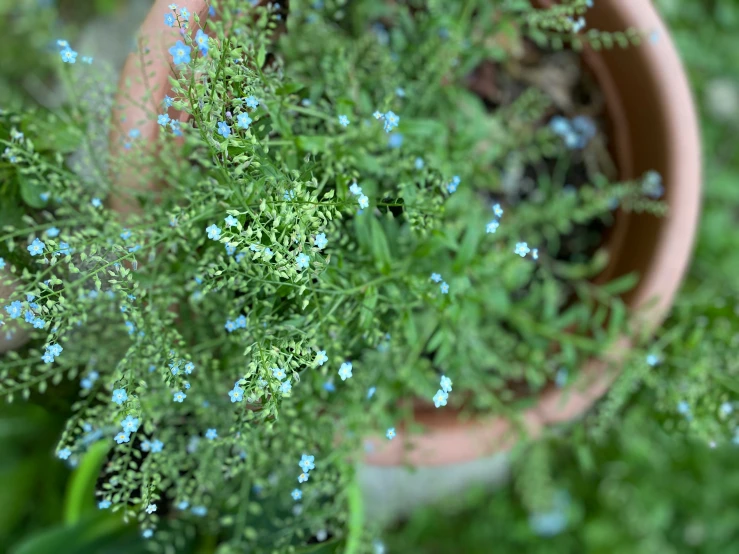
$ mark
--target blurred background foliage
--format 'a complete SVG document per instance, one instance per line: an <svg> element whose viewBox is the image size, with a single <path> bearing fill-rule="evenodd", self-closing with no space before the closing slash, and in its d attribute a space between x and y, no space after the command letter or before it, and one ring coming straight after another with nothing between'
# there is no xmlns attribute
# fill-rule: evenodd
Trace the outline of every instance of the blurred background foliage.
<svg viewBox="0 0 739 554"><path fill-rule="evenodd" d="M419 554L464 553L683 553L731 554L739 551L739 445L728 443L713 447L666 431L672 423L654 408L658 392L646 388L631 399L614 426L586 450L574 447L567 434L551 436L544 443L525 446L516 454L527 462L518 478L496 491L470 491L444 503L418 512L385 535L387 551ZM702 120L705 186L702 222L694 262L672 319L699 324L719 313L725 323L724 333L739 337L739 282L739 234L736 223L739 209L739 149L735 140L739 129L739 3L735 0L655 0L669 25L690 74ZM92 492L105 455L104 445L90 451L77 468L69 468L52 455L68 410L63 387L26 403L0 406L0 551L15 554L125 554L145 551L135 527L125 526L118 516L95 509ZM31 104L53 107L55 86L52 65L57 62L52 38L76 39L92 26L133 25L149 3L141 1L0 0L0 35L4 37L0 78L0 106L6 109ZM516 490L521 479L536 480L558 492L553 511L530 514ZM192 551L205 554L213 551L212 542L204 536ZM105 43L101 47L128 52L119 44ZM721 366L705 368L720 373Z"/></svg>

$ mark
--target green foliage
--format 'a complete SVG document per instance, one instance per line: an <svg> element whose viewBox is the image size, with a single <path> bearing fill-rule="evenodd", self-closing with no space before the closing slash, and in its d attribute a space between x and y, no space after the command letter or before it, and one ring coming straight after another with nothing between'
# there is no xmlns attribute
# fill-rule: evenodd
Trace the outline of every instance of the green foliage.
<svg viewBox="0 0 739 554"><path fill-rule="evenodd" d="M114 513L154 534L149 547L166 553L186 547L197 533L213 541L219 553L315 551L315 536L322 532L332 539L324 548L363 552L371 547L352 470L363 440L403 421L402 399L432 397L442 374L455 380L450 405L514 416L565 367L571 374L628 329L618 294L634 283L632 276L599 289L589 281L607 264L600 233L614 222L614 207L661 214L664 207L649 197L646 182L613 182L610 165L589 163L584 152L568 148L545 121L562 109L543 91L530 86L505 105L489 106L467 86L469 74L485 60L518 60L528 38L560 48L584 2L539 13L522 3L327 1L320 11L307 2L291 2L289 14L272 6L246 10L240 1L213 2L221 18L202 23L211 35L206 56L185 33L193 58L171 79L173 109L187 114L189 122L166 127L149 143L131 133L144 121L111 120L104 100L106 87L94 81L94 65L62 65L61 78L70 85L70 102L51 114L31 110L5 115L3 204L22 207L22 215L2 222L0 251L8 267L0 282L13 292L2 300L4 331L20 327L31 336L27 348L5 354L0 365L0 393L10 400L62 395L65 386L76 387L56 453L81 466L71 486L65 519L89 539L86 528L111 519L89 515L91 476L105 454L94 501L110 501ZM298 485L298 462L303 453L317 456L308 482ZM486 232L494 202L506 207L498 232ZM32 541L29 552L66 537L70 527ZM335 372L351 359L355 376L340 382ZM528 472L542 472L549 454L541 449ZM109 157L104 140L110 127L118 132L111 147L122 155ZM527 479L519 487L530 506L539 503ZM125 216L98 203L99 198L129 207ZM528 257L513 254L521 241L537 247ZM391 111L401 116L396 132L386 133ZM450 294L428 279L431 273L441 273ZM24 314L12 323L12 301L21 303ZM126 417L139 420L130 433L120 433ZM28 251L35 238L44 242L40 255ZM645 366L643 351L634 350L635 365ZM303 492L300 504L290 497L296 487ZM593 33L583 40L612 40ZM512 381L526 394L513 395ZM127 102L150 104L148 96Z"/></svg>

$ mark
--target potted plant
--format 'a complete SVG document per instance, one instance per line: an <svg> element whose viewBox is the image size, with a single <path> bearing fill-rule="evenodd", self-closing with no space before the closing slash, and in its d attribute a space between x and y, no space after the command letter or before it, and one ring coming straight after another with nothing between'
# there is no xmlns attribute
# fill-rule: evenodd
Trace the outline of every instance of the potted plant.
<svg viewBox="0 0 739 554"><path fill-rule="evenodd" d="M126 64L111 128L112 157L85 179L65 168L62 155L46 159L33 148L41 128L37 118L19 116L4 157L25 181L50 188L42 207L3 231L6 265L15 282L2 318L19 320L32 339L25 351L5 354L0 392L13 396L64 378L79 379L79 396L57 452L62 459L77 460L91 443L107 440L112 446L97 488L99 506L140 520L144 536L178 545L197 526L217 533L225 549L285 549L333 537L354 552L364 547L360 485L369 479L353 463L441 465L481 458L511 445L512 431L534 434L544 425L577 417L605 391L614 376L605 352L638 339L647 328L626 314L662 293L648 320L654 325L669 306L689 254L697 210L697 141L668 145L670 126L643 129L659 139L661 156L637 158L635 133L647 119L632 115L627 83L609 79L616 54L594 54L586 47L640 41L639 32L583 32L581 17L599 17L582 0L542 10L520 4L409 2L295 2L251 7L233 2L156 3L144 24L142 45ZM70 80L80 79L74 48L61 42L58 55ZM558 49L565 40L587 50L587 70L578 56L562 56ZM625 50L670 49L665 36L658 43ZM72 121L81 122L89 106L74 105ZM644 103L652 109L665 99L656 94ZM366 446L364 438L380 434L387 438ZM558 88L547 87L552 76L565 80ZM675 107L666 100L659 121Z"/></svg>

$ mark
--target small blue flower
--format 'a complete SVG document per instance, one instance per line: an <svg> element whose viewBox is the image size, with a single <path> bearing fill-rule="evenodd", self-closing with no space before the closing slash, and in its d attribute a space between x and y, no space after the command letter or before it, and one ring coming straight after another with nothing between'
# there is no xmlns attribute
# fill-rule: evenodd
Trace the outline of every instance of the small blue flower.
<svg viewBox="0 0 739 554"><path fill-rule="evenodd" d="M733 412L733 406L731 402L725 402L721 404L720 409L721 412L725 417Z"/></svg>
<svg viewBox="0 0 739 554"><path fill-rule="evenodd" d="M148 440L143 440L140 445L140 449L144 452L150 452L151 450L151 442Z"/></svg>
<svg viewBox="0 0 739 554"><path fill-rule="evenodd" d="M335 392L336 388L332 380L327 380L329 381L324 382L323 386L322 386L324 390L331 393L331 392Z"/></svg>
<svg viewBox="0 0 739 554"><path fill-rule="evenodd" d="M124 431L129 433L138 431L139 426L139 418L133 418L130 414L120 423Z"/></svg>
<svg viewBox="0 0 739 554"><path fill-rule="evenodd" d="M653 353L647 355L646 360L647 364L653 367L659 364L660 360L661 361L659 356Z"/></svg>
<svg viewBox="0 0 739 554"><path fill-rule="evenodd" d="M302 454L300 462L298 464L301 469L306 473L315 468L315 456L312 455Z"/></svg>
<svg viewBox="0 0 739 554"><path fill-rule="evenodd" d="M342 127L347 127L350 123L350 121L346 115L340 115L338 118L340 125L344 126Z"/></svg>
<svg viewBox="0 0 739 554"><path fill-rule="evenodd" d="M184 501L180 501L177 505L177 508L180 510L186 510L189 506L189 502L182 500Z"/></svg>
<svg viewBox="0 0 739 554"><path fill-rule="evenodd" d="M152 537L154 533L152 529L147 529L142 532L142 537L146 539L148 539Z"/></svg>
<svg viewBox="0 0 739 554"><path fill-rule="evenodd" d="M117 389L113 391L112 397L112 401L117 404L120 405L127 400L128 397L126 391L123 389Z"/></svg>
<svg viewBox="0 0 739 554"><path fill-rule="evenodd" d="M392 111L388 111L388 112L384 114L384 130L388 133L393 129L397 127L399 123L400 118Z"/></svg>
<svg viewBox="0 0 739 554"><path fill-rule="evenodd" d="M4 259L5 258L0 257L0 270L4 269L6 267L6 263Z"/></svg>
<svg viewBox="0 0 739 554"><path fill-rule="evenodd" d="M677 407L678 412L684 415L686 415L690 413L690 407L688 403L689 402L683 401L679 401Z"/></svg>
<svg viewBox="0 0 739 554"><path fill-rule="evenodd" d="M176 44L169 49L169 53L173 56L173 64L178 65L182 63L189 63L191 60L190 53L192 48L185 44L179 39Z"/></svg>
<svg viewBox="0 0 739 554"><path fill-rule="evenodd" d="M184 367L184 369L185 373L189 375L194 371L195 367L194 363L190 362L187 362Z"/></svg>
<svg viewBox="0 0 739 554"><path fill-rule="evenodd" d="M458 176L454 176L452 180L448 185L447 183L447 190L450 194L455 193L461 181L461 180Z"/></svg>
<svg viewBox="0 0 739 554"><path fill-rule="evenodd" d="M325 233L319 233L314 239L314 244L319 250L323 250L326 246L328 241L326 237Z"/></svg>
<svg viewBox="0 0 739 554"><path fill-rule="evenodd" d="M271 369L273 376L274 377L280 381L284 380L286 376L286 373L284 369L275 367Z"/></svg>
<svg viewBox="0 0 739 554"><path fill-rule="evenodd" d="M436 273L432 273L430 278L433 282L438 283L439 283L442 281L442 277L440 274Z"/></svg>
<svg viewBox="0 0 739 554"><path fill-rule="evenodd" d="M446 376L442 376L440 380L440 385L442 390L447 393L452 391L452 380Z"/></svg>
<svg viewBox="0 0 739 554"><path fill-rule="evenodd" d="M234 387L228 394L230 398L232 403L241 402L243 399L243 389L237 386L234 386Z"/></svg>
<svg viewBox="0 0 739 554"><path fill-rule="evenodd" d="M302 497L302 491L296 488L291 493L292 498L296 501L300 500Z"/></svg>
<svg viewBox="0 0 739 554"><path fill-rule="evenodd" d="M169 115L165 113L166 114L162 114L158 115L157 122L160 126L165 127L169 124L170 120L170 119Z"/></svg>
<svg viewBox="0 0 739 554"><path fill-rule="evenodd" d="M71 455L71 450L68 448L62 448L57 454L58 458L63 460L67 460Z"/></svg>
<svg viewBox="0 0 739 554"><path fill-rule="evenodd" d="M434 395L433 400L436 408L447 405L448 393L442 390L438 390L436 394Z"/></svg>
<svg viewBox="0 0 739 554"><path fill-rule="evenodd" d="M163 101L164 107L168 108L172 106L174 102L173 98L172 98L167 95L166 94Z"/></svg>
<svg viewBox="0 0 739 554"><path fill-rule="evenodd" d="M254 109L258 107L259 106L259 102L256 97L252 96L248 96L245 100L246 105L250 108Z"/></svg>
<svg viewBox="0 0 739 554"><path fill-rule="evenodd" d="M325 351L319 351L316 355L314 362L315 363L320 366L322 366L327 360L328 362L328 358Z"/></svg>
<svg viewBox="0 0 739 554"><path fill-rule="evenodd" d="M190 12L184 7L180 9L180 15L183 20L183 21L188 22L190 17Z"/></svg>
<svg viewBox="0 0 739 554"><path fill-rule="evenodd" d="M47 351L51 353L54 356L59 356L63 350L63 346L62 348L59 344L51 344L47 347Z"/></svg>
<svg viewBox="0 0 739 554"><path fill-rule="evenodd" d="M388 146L391 148L399 148L403 145L404 137L402 133L396 133L392 133L389 137L388 142Z"/></svg>
<svg viewBox="0 0 739 554"><path fill-rule="evenodd" d="M425 164L424 160L422 158L418 157L417 156L414 163L415 169L420 170L424 168Z"/></svg>
<svg viewBox="0 0 739 554"><path fill-rule="evenodd" d="M102 500L98 502L98 508L101 509L106 509L110 508L111 504L112 503L108 500Z"/></svg>
<svg viewBox="0 0 739 554"><path fill-rule="evenodd" d="M309 479L309 474L304 472L300 474L298 478L299 483L303 483L308 481Z"/></svg>
<svg viewBox="0 0 739 554"><path fill-rule="evenodd" d="M169 27L173 27L176 21L176 19L174 15L170 13L166 13L164 17L164 23Z"/></svg>
<svg viewBox="0 0 739 554"><path fill-rule="evenodd" d="M515 245L514 253L522 257L522 258L526 256L530 251L530 249L527 244L526 242L520 242Z"/></svg>
<svg viewBox="0 0 739 554"><path fill-rule="evenodd" d="M362 195L362 189L356 182L351 185L349 190L353 195L358 196Z"/></svg>
<svg viewBox="0 0 739 554"><path fill-rule="evenodd" d="M246 328L247 324L246 318L244 315L240 315L235 321L236 327L239 328Z"/></svg>
<svg viewBox="0 0 739 554"><path fill-rule="evenodd" d="M124 229L123 232L120 233L120 238L124 240L125 241L127 241L132 235L131 231L127 229Z"/></svg>
<svg viewBox="0 0 739 554"><path fill-rule="evenodd" d="M235 322L231 320L227 320L226 324L224 326L226 330L230 333L234 331L237 327Z"/></svg>
<svg viewBox="0 0 739 554"><path fill-rule="evenodd" d="M121 431L114 437L117 444L120 444L129 442L130 438L130 434L126 432L122 431Z"/></svg>
<svg viewBox="0 0 739 554"><path fill-rule="evenodd" d="M101 207L102 203L100 199L98 198L93 198L91 201L92 206L96 208L97 208Z"/></svg>
<svg viewBox="0 0 739 554"><path fill-rule="evenodd" d="M351 362L344 362L340 367L338 374L343 381L352 377L352 366Z"/></svg>
<svg viewBox="0 0 739 554"><path fill-rule="evenodd" d="M244 113L240 113L242 114L237 115L237 123L238 127L244 129L248 129L252 121L248 114Z"/></svg>
<svg viewBox="0 0 739 554"><path fill-rule="evenodd" d="M147 512L145 513L151 514L157 511L157 505L155 504L148 504L145 510Z"/></svg>
<svg viewBox="0 0 739 554"><path fill-rule="evenodd" d="M224 245L225 247L226 252L228 256L233 256L236 250L237 246L237 245L229 243L228 243Z"/></svg>
<svg viewBox="0 0 739 554"><path fill-rule="evenodd" d="M403 88L399 87L398 86L395 90L395 92L397 96L402 98L405 97L405 92Z"/></svg>
<svg viewBox="0 0 739 554"><path fill-rule="evenodd" d="M32 256L36 256L41 254L46 246L44 242L37 238L34 239L34 240L27 248L29 252Z"/></svg>
<svg viewBox="0 0 739 554"><path fill-rule="evenodd" d="M310 259L308 255L304 253L300 253L297 257L296 261L298 269L304 269L309 267Z"/></svg>
<svg viewBox="0 0 739 554"><path fill-rule="evenodd" d="M214 428L210 428L206 431L205 436L205 438L212 441L214 440L218 437L217 430Z"/></svg>
<svg viewBox="0 0 739 554"><path fill-rule="evenodd" d="M394 427L390 427L386 432L386 437L390 440L391 440L396 436L396 432Z"/></svg>
<svg viewBox="0 0 739 554"><path fill-rule="evenodd" d="M205 55L207 54L209 48L208 43L208 35L201 30L203 29L199 29L195 37L195 41L200 49L202 54Z"/></svg>
<svg viewBox="0 0 739 554"><path fill-rule="evenodd" d="M60 55L61 59L64 63L75 64L78 53L68 46L60 51Z"/></svg>
<svg viewBox="0 0 739 554"><path fill-rule="evenodd" d="M499 226L499 222L496 220L492 220L487 224L486 229L486 233L489 234L495 234Z"/></svg>
<svg viewBox="0 0 739 554"><path fill-rule="evenodd" d="M497 203L492 206L492 209L494 214L497 218L501 218L503 216L504 212L504 211L500 205L500 204Z"/></svg>
<svg viewBox="0 0 739 554"><path fill-rule="evenodd" d="M55 253L55 255L65 255L63 256L70 255L73 251L73 250L68 243L64 242L60 242L58 250Z"/></svg>
<svg viewBox="0 0 739 554"><path fill-rule="evenodd" d="M367 196L363 194L361 194L358 199L358 202L360 209L365 209L369 207L369 200Z"/></svg>
<svg viewBox="0 0 739 554"><path fill-rule="evenodd" d="M368 389L366 397L367 399L371 399L374 395L376 391L376 387L373 386Z"/></svg>
<svg viewBox="0 0 739 554"><path fill-rule="evenodd" d="M198 516L203 517L207 514L207 508L204 506L195 506L190 510L193 514Z"/></svg>
<svg viewBox="0 0 739 554"><path fill-rule="evenodd" d="M568 378L568 371L566 367L562 367L557 370L555 377L555 382L556 386L561 388L566 385Z"/></svg>
<svg viewBox="0 0 739 554"><path fill-rule="evenodd" d="M224 121L220 121L217 125L217 130L218 134L219 134L225 138L228 138L231 134L231 130L228 124Z"/></svg>
<svg viewBox="0 0 739 554"><path fill-rule="evenodd" d="M20 317L23 311L23 304L19 301L15 301L10 304L5 306L5 309L11 319L16 319Z"/></svg>
<svg viewBox="0 0 739 554"><path fill-rule="evenodd" d="M279 386L280 391L283 395L287 395L291 392L292 386L291 382L289 380L281 383L280 388Z"/></svg>
<svg viewBox="0 0 739 554"><path fill-rule="evenodd" d="M173 401L178 403L182 403L187 396L186 394L180 391L176 391L173 395Z"/></svg>
<svg viewBox="0 0 739 554"><path fill-rule="evenodd" d="M216 240L216 241L220 239L221 233L222 232L220 228L214 224L211 224L210 226L206 228L207 235L209 239Z"/></svg>
<svg viewBox="0 0 739 554"><path fill-rule="evenodd" d="M58 236L60 232L59 228L54 227L50 227L46 232L47 236L53 238Z"/></svg>
<svg viewBox="0 0 739 554"><path fill-rule="evenodd" d="M440 290L442 294L448 294L449 290L449 286L446 282L442 282L440 286Z"/></svg>

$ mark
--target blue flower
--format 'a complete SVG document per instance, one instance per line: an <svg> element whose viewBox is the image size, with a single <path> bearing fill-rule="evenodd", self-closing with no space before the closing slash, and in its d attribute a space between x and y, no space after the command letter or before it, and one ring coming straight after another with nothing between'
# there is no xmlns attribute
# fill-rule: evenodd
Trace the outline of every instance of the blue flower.
<svg viewBox="0 0 739 554"><path fill-rule="evenodd" d="M100 199L98 198L92 198L91 203L93 207L97 208L101 207L102 203Z"/></svg>
<svg viewBox="0 0 739 554"><path fill-rule="evenodd" d="M274 377L280 381L284 380L286 376L286 373L284 369L275 367L271 369L273 376Z"/></svg>
<svg viewBox="0 0 739 554"><path fill-rule="evenodd" d="M662 178L660 174L654 170L650 170L645 175L643 183L643 191L652 198L657 199L663 195L664 189L662 182Z"/></svg>
<svg viewBox="0 0 739 554"><path fill-rule="evenodd" d="M129 414L121 423L122 428L126 432L136 432L139 427L139 418L134 418Z"/></svg>
<svg viewBox="0 0 739 554"><path fill-rule="evenodd" d="M64 63L75 64L78 53L68 46L60 51L60 55L61 59Z"/></svg>
<svg viewBox="0 0 739 554"><path fill-rule="evenodd" d="M165 113L166 114L162 114L158 115L157 122L160 126L165 127L169 124L170 120L170 119L169 115Z"/></svg>
<svg viewBox="0 0 739 554"><path fill-rule="evenodd" d="M449 290L449 286L446 282L442 282L440 286L440 290L442 294L448 294Z"/></svg>
<svg viewBox="0 0 739 554"><path fill-rule="evenodd" d="M71 455L71 450L68 448L62 448L57 454L58 458L62 459L63 460L67 460Z"/></svg>
<svg viewBox="0 0 739 554"><path fill-rule="evenodd" d="M163 103L165 108L166 107L167 108L172 106L174 102L173 98L172 98L167 95L164 98Z"/></svg>
<svg viewBox="0 0 739 554"><path fill-rule="evenodd" d="M237 386L234 386L234 387L228 394L230 398L232 403L241 402L243 399L243 389Z"/></svg>
<svg viewBox="0 0 739 554"><path fill-rule="evenodd" d="M442 277L440 274L436 273L432 273L430 278L433 282L438 283L439 283L442 281Z"/></svg>
<svg viewBox="0 0 739 554"><path fill-rule="evenodd" d="M154 533L152 529L147 529L142 532L142 537L147 539L152 537Z"/></svg>
<svg viewBox="0 0 739 554"><path fill-rule="evenodd" d="M185 44L179 39L176 44L169 49L169 53L173 56L173 64L178 65L182 63L189 63L191 60L190 53L192 48Z"/></svg>
<svg viewBox="0 0 739 554"><path fill-rule="evenodd" d="M120 405L127 400L128 397L126 391L123 389L117 389L113 391L112 397L112 401L117 404Z"/></svg>
<svg viewBox="0 0 739 554"><path fill-rule="evenodd" d="M347 127L350 123L350 121L346 115L340 115L338 118L339 123L344 127Z"/></svg>
<svg viewBox="0 0 739 554"><path fill-rule="evenodd" d="M186 22L188 22L190 17L190 15L189 11L185 8L184 7L180 9L180 15L182 19Z"/></svg>
<svg viewBox="0 0 739 554"><path fill-rule="evenodd" d="M420 170L424 168L425 163L423 159L419 157L417 157L414 163L415 169Z"/></svg>
<svg viewBox="0 0 739 554"><path fill-rule="evenodd" d="M195 506L190 510L193 514L198 516L203 517L207 514L207 508L204 506Z"/></svg>
<svg viewBox="0 0 739 554"><path fill-rule="evenodd" d="M174 15L170 13L166 13L164 17L164 23L169 27L173 27L176 21L176 19Z"/></svg>
<svg viewBox="0 0 739 554"><path fill-rule="evenodd" d="M288 381L282 382L279 388L280 392L284 395L286 395L290 393L292 388L292 384L289 380Z"/></svg>
<svg viewBox="0 0 739 554"><path fill-rule="evenodd" d="M43 251L46 245L40 239L36 238L34 240L27 248L30 254L34 256L40 255Z"/></svg>
<svg viewBox="0 0 739 554"><path fill-rule="evenodd" d="M178 403L182 403L187 396L186 394L180 391L176 391L173 395L173 401Z"/></svg>
<svg viewBox="0 0 739 554"><path fill-rule="evenodd" d="M123 232L120 233L120 238L124 240L125 241L127 241L132 235L131 231L127 229L124 229Z"/></svg>
<svg viewBox="0 0 739 554"><path fill-rule="evenodd" d="M725 416L731 414L733 411L733 406L731 402L725 402L721 404L720 409L721 413Z"/></svg>
<svg viewBox="0 0 739 554"><path fill-rule="evenodd" d="M404 137L402 133L394 133L389 136L388 143L389 148L399 148L403 145Z"/></svg>
<svg viewBox="0 0 739 554"><path fill-rule="evenodd" d="M486 233L489 234L495 234L499 226L499 222L496 220L492 220L487 224L486 229Z"/></svg>
<svg viewBox="0 0 739 554"><path fill-rule="evenodd" d="M448 393L442 390L437 390L437 393L434 395L433 400L436 408L447 405Z"/></svg>
<svg viewBox="0 0 739 554"><path fill-rule="evenodd" d="M114 437L116 442L119 444L125 443L129 442L130 438L130 434L127 432L121 431Z"/></svg>
<svg viewBox="0 0 739 554"><path fill-rule="evenodd" d="M552 507L547 511L530 514L529 521L530 526L535 533L540 536L549 537L554 536L560 533L567 527L568 521L567 513L570 501L566 492L562 491L558 491L555 495L552 503Z"/></svg>
<svg viewBox="0 0 739 554"><path fill-rule="evenodd" d="M224 245L225 247L226 252L228 256L233 256L236 250L237 246L237 245L229 243L228 243Z"/></svg>
<svg viewBox="0 0 739 554"><path fill-rule="evenodd" d="M386 437L390 440L391 440L396 436L396 432L394 427L390 427L386 432Z"/></svg>
<svg viewBox="0 0 739 554"><path fill-rule="evenodd" d="M246 318L244 315L240 315L235 321L236 327L239 328L246 328L247 323Z"/></svg>
<svg viewBox="0 0 739 554"><path fill-rule="evenodd" d="M63 350L63 346L62 348L59 344L50 344L47 348L47 349L51 354L55 356L59 356Z"/></svg>
<svg viewBox="0 0 739 554"><path fill-rule="evenodd" d="M366 395L367 399L371 399L374 395L376 391L376 387L373 386L369 388Z"/></svg>
<svg viewBox="0 0 739 554"><path fill-rule="evenodd" d="M111 504L112 503L108 500L102 500L98 502L98 508L101 509L106 509L110 508Z"/></svg>
<svg viewBox="0 0 739 554"><path fill-rule="evenodd" d="M319 250L323 250L326 246L328 241L327 240L325 233L319 233L314 239L314 244Z"/></svg>
<svg viewBox="0 0 739 554"><path fill-rule="evenodd" d="M652 354L647 355L646 360L647 364L653 367L660 363L660 357L657 355L652 353Z"/></svg>
<svg viewBox="0 0 739 554"><path fill-rule="evenodd" d="M376 111L371 115L377 120L379 120L383 118L384 116L381 112L377 111Z"/></svg>
<svg viewBox="0 0 739 554"><path fill-rule="evenodd" d="M190 362L187 362L184 367L184 369L185 373L189 375L190 374L194 371L195 367L194 363Z"/></svg>
<svg viewBox="0 0 739 554"><path fill-rule="evenodd" d="M358 186L356 182L351 185L349 190L353 195L358 196L362 195L362 188Z"/></svg>
<svg viewBox="0 0 739 554"><path fill-rule="evenodd" d="M23 309L23 304L19 301L15 301L10 304L5 306L5 309L11 319L15 319L21 316Z"/></svg>
<svg viewBox="0 0 739 554"><path fill-rule="evenodd" d="M228 138L231 134L231 130L228 124L224 121L220 121L217 125L217 130L218 134L219 134L225 138Z"/></svg>
<svg viewBox="0 0 739 554"><path fill-rule="evenodd" d="M145 510L148 514L151 514L157 511L157 505L155 504L148 504Z"/></svg>
<svg viewBox="0 0 739 554"><path fill-rule="evenodd" d="M244 113L240 113L242 114L237 115L237 123L238 127L244 129L248 129L252 121L248 114Z"/></svg>
<svg viewBox="0 0 739 554"><path fill-rule="evenodd" d="M300 500L302 497L302 491L296 488L291 493L292 498L296 501Z"/></svg>
<svg viewBox="0 0 739 554"><path fill-rule="evenodd" d="M296 261L298 269L304 269L309 267L310 259L308 255L304 253L300 253L297 257Z"/></svg>
<svg viewBox="0 0 739 554"><path fill-rule="evenodd" d="M504 211L500 205L500 204L497 203L492 206L492 209L494 214L497 218L501 218L503 216L504 212Z"/></svg>
<svg viewBox="0 0 739 554"><path fill-rule="evenodd" d="M455 192L461 182L460 178L458 176L454 176L452 180L448 185L447 183L447 191L451 194Z"/></svg>
<svg viewBox="0 0 739 554"><path fill-rule="evenodd" d="M47 236L53 238L58 236L60 232L59 228L54 227L50 227L46 232Z"/></svg>
<svg viewBox="0 0 739 554"><path fill-rule="evenodd" d="M65 255L63 256L70 255L73 251L73 250L68 243L64 242L60 242L58 250L55 253L55 255Z"/></svg>
<svg viewBox="0 0 739 554"><path fill-rule="evenodd" d="M5 258L0 257L0 270L4 269L6 267L6 263L4 259Z"/></svg>
<svg viewBox="0 0 739 554"><path fill-rule="evenodd" d="M229 320L228 319L224 326L226 330L230 333L234 331L237 327L236 322Z"/></svg>
<svg viewBox="0 0 739 554"><path fill-rule="evenodd" d="M324 382L323 387L324 390L328 392L335 392L336 388L332 380L327 380L329 381Z"/></svg>
<svg viewBox="0 0 739 554"><path fill-rule="evenodd" d="M188 502L184 500L182 501L181 501L177 504L177 508L180 510L186 510L189 506L189 502Z"/></svg>
<svg viewBox="0 0 739 554"><path fill-rule="evenodd" d="M206 228L207 235L209 239L216 240L216 241L220 239L221 233L221 229L217 226L215 224L211 224L210 226Z"/></svg>
<svg viewBox="0 0 739 554"><path fill-rule="evenodd" d="M209 48L208 43L208 35L201 30L203 29L199 29L195 37L195 41L199 47L203 55L207 54Z"/></svg>
<svg viewBox="0 0 739 554"><path fill-rule="evenodd" d="M148 440L143 440L140 445L140 449L144 452L150 452L151 448L151 442Z"/></svg>
<svg viewBox="0 0 739 554"><path fill-rule="evenodd" d="M677 407L678 412L684 415L686 415L690 413L690 407L687 401L679 401Z"/></svg>
<svg viewBox="0 0 739 554"><path fill-rule="evenodd" d="M528 246L526 242L518 242L515 247L514 252L516 254L522 257L523 258L524 257L530 252L530 248Z"/></svg>
<svg viewBox="0 0 739 554"><path fill-rule="evenodd" d="M364 209L368 208L369 205L369 201L367 196L363 194L361 194L358 199L358 202L360 209Z"/></svg>
<svg viewBox="0 0 739 554"><path fill-rule="evenodd" d="M351 362L344 362L340 367L338 374L343 381L352 377L352 366Z"/></svg>
<svg viewBox="0 0 739 554"><path fill-rule="evenodd" d="M254 109L258 107L259 105L259 101L254 96L250 96L245 99L245 101L246 105L251 108Z"/></svg>
<svg viewBox="0 0 739 554"><path fill-rule="evenodd" d="M214 440L218 437L217 430L214 428L210 428L206 431L205 436L205 438L209 440Z"/></svg>
<svg viewBox="0 0 739 554"><path fill-rule="evenodd" d="M314 362L321 367L327 360L328 362L328 358L325 351L319 351L316 355Z"/></svg>
<svg viewBox="0 0 739 554"><path fill-rule="evenodd" d="M298 465L304 472L308 472L315 468L314 460L315 462L315 456L312 455L302 454L301 459Z"/></svg>
<svg viewBox="0 0 739 554"><path fill-rule="evenodd" d="M300 474L298 478L299 483L303 483L308 481L309 477L309 474L304 472Z"/></svg>
<svg viewBox="0 0 739 554"><path fill-rule="evenodd" d="M403 88L399 87L398 86L395 90L395 92L397 96L402 98L405 97L405 92Z"/></svg>
<svg viewBox="0 0 739 554"><path fill-rule="evenodd" d="M452 391L452 380L446 376L442 376L440 380L440 385L442 390L447 393Z"/></svg>
<svg viewBox="0 0 739 554"><path fill-rule="evenodd" d="M399 123L399 117L393 111L389 111L384 114L384 129L388 134L392 129L397 127Z"/></svg>

